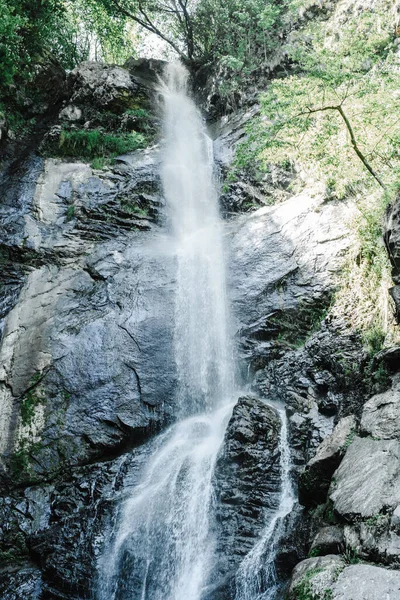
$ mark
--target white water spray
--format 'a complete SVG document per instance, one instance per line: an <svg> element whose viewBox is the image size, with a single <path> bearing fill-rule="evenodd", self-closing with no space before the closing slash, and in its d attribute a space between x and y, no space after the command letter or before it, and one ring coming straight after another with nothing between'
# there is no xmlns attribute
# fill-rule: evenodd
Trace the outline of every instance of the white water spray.
<svg viewBox="0 0 400 600"><path fill-rule="evenodd" d="M212 493L212 476L217 455L222 442L234 399L234 364L229 333L222 237L217 201L217 194L213 184L210 144L204 132L200 115L187 93L187 72L181 65L170 65L162 89L165 105L165 153L162 172L162 179L177 251L177 282L175 324L175 359L177 364L179 413L183 420L156 439L151 448L151 455L138 484L124 504L115 537L100 561L101 582L100 600L199 600L213 561L213 541L209 527Z"/></svg>
<svg viewBox="0 0 400 600"><path fill-rule="evenodd" d="M138 484L131 490L121 509L117 526L111 541L100 559L100 577L99 600L200 600L214 562L214 542L209 521L212 513L212 476L236 395L234 383L234 366L225 283L225 273L221 225L218 211L217 194L213 183L211 143L204 131L200 114L187 93L187 72L181 65L170 65L161 88L165 105L165 144L162 177L176 253L177 275L175 314L174 351L178 377L177 397L179 422L148 445L148 460L142 471ZM287 440L286 418L283 409L278 409L282 424L280 443L282 489L280 507L266 528L260 540L245 558L238 571L236 600L273 600L277 589L277 582L274 571L274 560L284 518L292 508L293 497L290 479L290 456Z"/></svg>

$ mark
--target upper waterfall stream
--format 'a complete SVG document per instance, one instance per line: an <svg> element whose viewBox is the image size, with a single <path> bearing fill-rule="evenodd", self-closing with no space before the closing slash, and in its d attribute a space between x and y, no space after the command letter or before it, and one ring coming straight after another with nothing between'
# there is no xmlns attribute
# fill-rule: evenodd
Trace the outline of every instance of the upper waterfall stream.
<svg viewBox="0 0 400 600"><path fill-rule="evenodd" d="M164 102L164 131L165 137L162 172L162 180L169 213L170 228L176 255L176 290L174 336L174 349L177 372L176 413L181 420L148 444L148 460L143 468L137 485L130 491L121 509L116 528L100 560L100 600L201 600L213 563L215 541L212 534L213 471L238 391L235 387L235 364L227 297L222 228L218 207L218 195L213 179L212 144L205 132L200 114L187 92L187 72L181 65L168 65L161 89ZM289 477L286 432L282 424L281 449L283 479ZM254 565L251 556L243 568L242 584ZM251 600L247 592L239 595L239 600ZM280 512L271 526L273 530L280 517ZM256 588L243 584L246 590Z"/></svg>

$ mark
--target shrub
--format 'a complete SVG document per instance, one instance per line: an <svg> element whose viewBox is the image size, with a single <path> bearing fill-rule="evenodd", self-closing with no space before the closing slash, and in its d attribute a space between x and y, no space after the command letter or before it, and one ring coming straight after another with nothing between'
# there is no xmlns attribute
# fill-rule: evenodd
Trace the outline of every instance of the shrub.
<svg viewBox="0 0 400 600"><path fill-rule="evenodd" d="M59 155L84 159L100 159L103 157L111 157L133 151L146 145L146 139L144 135L135 132L129 133L113 134L98 130L73 130L71 131L63 130L60 135L58 153Z"/></svg>

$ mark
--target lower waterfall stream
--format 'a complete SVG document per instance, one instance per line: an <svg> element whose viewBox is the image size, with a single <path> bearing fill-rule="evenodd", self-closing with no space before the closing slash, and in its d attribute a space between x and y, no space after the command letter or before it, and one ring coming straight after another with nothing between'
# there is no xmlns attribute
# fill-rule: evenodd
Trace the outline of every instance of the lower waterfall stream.
<svg viewBox="0 0 400 600"><path fill-rule="evenodd" d="M239 392L235 385L235 363L227 297L222 229L218 208L218 197L213 178L213 163L211 143L204 130L200 114L187 92L187 71L177 63L167 66L165 80L161 87L164 103L164 127L165 137L162 179L175 251L177 268L176 285L174 351L177 370L177 413L179 421L149 443L148 459L141 473L139 481L123 504L115 530L99 562L100 579L99 600L201 600L213 564L214 542L212 533L213 471L231 413ZM290 477L290 454L287 442L286 416L283 409L277 408L282 423L280 440L281 500L278 510L266 527L261 538L244 560L238 571L236 600L273 599L277 587L273 564L275 547L279 537L283 519L294 505Z"/></svg>

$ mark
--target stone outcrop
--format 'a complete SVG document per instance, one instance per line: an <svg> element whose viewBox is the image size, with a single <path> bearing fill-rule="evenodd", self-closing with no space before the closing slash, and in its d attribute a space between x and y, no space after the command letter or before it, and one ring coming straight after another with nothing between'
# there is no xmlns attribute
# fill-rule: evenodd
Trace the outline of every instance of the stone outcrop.
<svg viewBox="0 0 400 600"><path fill-rule="evenodd" d="M240 398L233 411L217 461L214 473L216 510L215 508L217 548L217 563L211 578L212 598L225 598L236 569L241 560L254 544L264 525L278 507L280 494L280 456L279 445L281 422L276 410L259 399L250 396Z"/></svg>
<svg viewBox="0 0 400 600"><path fill-rule="evenodd" d="M353 415L341 419L331 434L325 438L319 447L315 455L307 464L306 468L302 473L299 480L299 500L301 504L308 506L314 506L325 502L333 473L339 465L345 453L347 448L355 434L356 421Z"/></svg>
<svg viewBox="0 0 400 600"><path fill-rule="evenodd" d="M371 436L375 439L400 439L400 380L397 376L392 387L384 393L373 396L364 406L361 421L361 430L363 434Z"/></svg>

